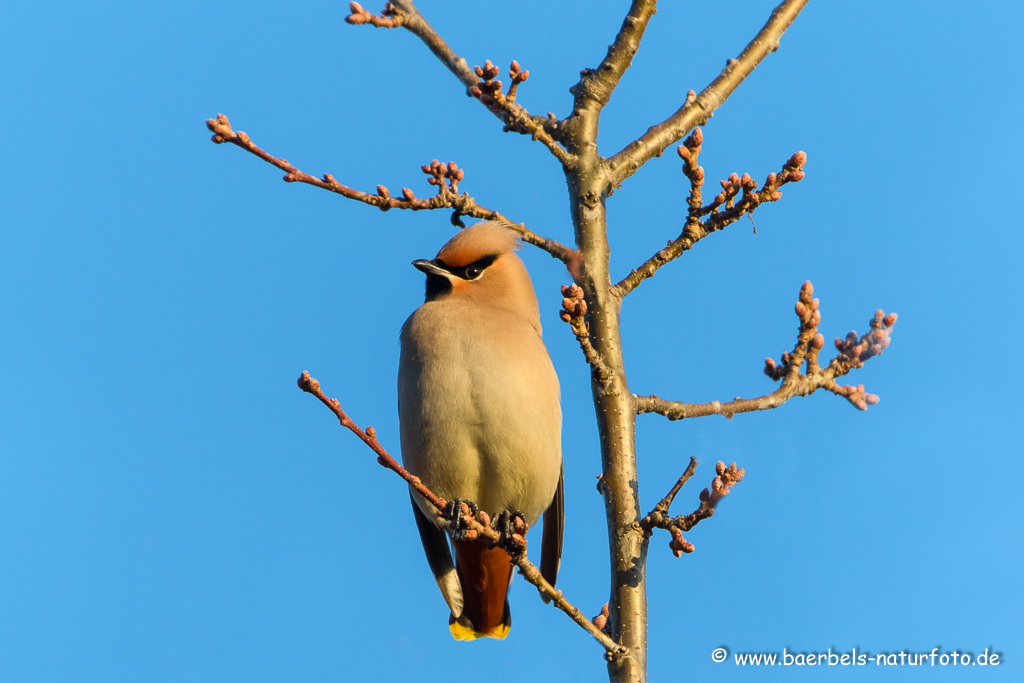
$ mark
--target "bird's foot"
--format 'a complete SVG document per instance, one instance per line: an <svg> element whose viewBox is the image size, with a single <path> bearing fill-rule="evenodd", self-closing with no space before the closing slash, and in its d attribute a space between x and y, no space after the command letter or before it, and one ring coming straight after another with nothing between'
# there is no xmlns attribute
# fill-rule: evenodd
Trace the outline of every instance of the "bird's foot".
<svg viewBox="0 0 1024 683"><path fill-rule="evenodd" d="M524 514L520 511L511 511L505 510L498 514L492 522L491 527L501 534L502 544L509 550L517 550L525 546L525 534L528 528Z"/></svg>
<svg viewBox="0 0 1024 683"><path fill-rule="evenodd" d="M465 524L463 516L466 507L474 518L479 512L479 507L473 502L456 498L449 502L443 512L444 518L450 530L455 538L459 537L465 529Z"/></svg>

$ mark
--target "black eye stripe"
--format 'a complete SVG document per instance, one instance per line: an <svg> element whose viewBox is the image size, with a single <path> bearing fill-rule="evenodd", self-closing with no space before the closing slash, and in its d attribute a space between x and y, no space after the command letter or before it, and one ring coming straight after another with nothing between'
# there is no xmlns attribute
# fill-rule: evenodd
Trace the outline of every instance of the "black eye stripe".
<svg viewBox="0 0 1024 683"><path fill-rule="evenodd" d="M493 263L498 257L498 255L489 255L463 267L452 267L439 260L434 261L438 266L458 277L465 280L474 280L480 277L485 269Z"/></svg>

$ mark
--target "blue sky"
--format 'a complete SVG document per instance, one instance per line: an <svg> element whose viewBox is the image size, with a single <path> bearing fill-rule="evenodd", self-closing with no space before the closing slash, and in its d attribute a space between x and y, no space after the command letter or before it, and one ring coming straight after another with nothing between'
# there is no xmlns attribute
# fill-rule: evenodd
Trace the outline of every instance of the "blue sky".
<svg viewBox="0 0 1024 683"><path fill-rule="evenodd" d="M422 301L423 275L407 264L432 255L452 233L447 214L379 212L313 188L283 184L279 172L237 149L211 145L203 121L221 111L268 151L354 187L430 190L418 167L434 158L457 161L476 200L563 242L572 241L564 179L543 146L508 134L409 33L347 26L345 3L13 3L0 7L0 210L0 679L7 681L309 681L449 675L456 680L601 680L601 649L520 579L511 588L514 628L505 642L454 643L447 631L447 611L424 562L402 485L293 381L305 369L398 453L395 383L400 323ZM830 394L798 399L770 413L669 423L656 415L638 418L641 497L650 507L667 491L693 454L702 466L675 506L692 510L717 460L737 461L748 473L714 517L687 535L697 552L677 560L658 536L649 556L651 680L874 680L869 669L749 669L710 661L715 646L741 652L997 650L1006 662L997 668L888 670L893 680L1020 680L1024 650L1020 418L1020 207L1023 10L1018 2L827 2L811 4L772 54L706 127L702 161L710 181L747 171L760 180L800 148L808 153L807 178L756 214L757 236L745 221L707 239L629 297L622 314L631 389L693 402L765 394L775 386L760 373L764 357L791 347L797 330L792 306L804 279L815 283L827 339L864 328L876 307L901 314L890 348L850 378L883 398L864 414ZM518 100L534 113L568 113L579 68L596 66L622 20L626 3L592 2L585 13L524 0L514 17L504 3L422 2L421 11L470 63L519 61L532 73ZM688 88L701 89L765 22L772 1L664 3L602 122L601 151L611 155L677 107ZM562 381L567 517L561 588L589 615L607 600L607 545L602 504L593 486L600 456L586 371L574 338L557 317L564 270L541 251L522 250L540 298L545 338ZM608 201L613 273L620 277L679 233L687 188L677 157L667 154L639 171Z"/></svg>

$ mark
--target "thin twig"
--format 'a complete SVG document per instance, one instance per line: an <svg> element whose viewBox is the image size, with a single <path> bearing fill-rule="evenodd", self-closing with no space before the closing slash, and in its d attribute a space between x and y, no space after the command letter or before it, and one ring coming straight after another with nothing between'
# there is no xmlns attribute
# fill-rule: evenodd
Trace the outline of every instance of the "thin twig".
<svg viewBox="0 0 1024 683"><path fill-rule="evenodd" d="M653 157L661 155L667 147L683 137L695 126L703 125L768 54L778 49L781 36L789 27L809 0L786 0L776 7L768 21L737 58L728 60L725 68L700 94L689 97L682 107L663 122L652 127L642 136L606 161L609 170L608 179L611 188L616 188Z"/></svg>
<svg viewBox="0 0 1024 683"><path fill-rule="evenodd" d="M579 257L576 251L556 241L542 237L497 212L481 206L467 193L458 193L458 183L464 176L464 171L453 162L443 164L435 160L421 169L431 178L427 181L438 187L438 194L428 198L416 197L411 189L403 188L401 197L393 197L387 187L378 184L376 194L367 193L342 185L330 173L319 178L299 170L285 159L277 158L255 145L245 132L234 132L227 117L219 113L217 118L207 120L206 125L214 134L211 139L216 143L230 143L258 157L285 172L284 181L305 183L378 208L385 211L395 208L409 210L453 209L452 223L458 224L461 215L500 223L518 233L522 240L541 249L570 266L576 263Z"/></svg>
<svg viewBox="0 0 1024 683"><path fill-rule="evenodd" d="M490 526L490 519L484 511L474 516L468 504L464 503L459 513L460 540L477 540L492 546L501 546L508 552L520 573L558 608L601 643L611 659L621 657L626 651L583 615L581 611L569 602L561 591L556 589L542 576L540 571L526 556L526 526L520 517L516 519L515 532L508 537ZM297 384L301 390L314 396L332 411L342 425L351 431L377 454L379 464L395 472L429 502L437 511L439 517L446 517L448 501L436 495L417 477L411 474L390 455L377 440L374 428L369 426L365 431L356 425L342 408L338 400L327 397L320 387L320 383L307 372L302 372Z"/></svg>
<svg viewBox="0 0 1024 683"><path fill-rule="evenodd" d="M381 16L373 15L355 2L350 3L350 16L345 20L352 24L366 24L387 28L402 27L417 36L431 51L465 86L467 94L478 96L472 92L474 88L478 89L482 82L464 58L458 56L426 20L411 0L392 0L386 4ZM572 168L577 158L560 146L553 133L557 131L557 121L529 114L521 105L515 104L514 92L512 97L495 98L489 102L482 100L489 110L505 124L506 130L528 135L544 144L565 168Z"/></svg>
<svg viewBox="0 0 1024 683"><path fill-rule="evenodd" d="M518 86L529 78L529 71L521 70L519 63L513 59L508 73L512 81L506 94L502 91L503 83L495 78L501 70L487 59L483 66L475 66L473 71L480 80L468 89L468 94L478 99L505 123L504 130L529 135L535 140L542 142L559 161L567 172L576 166L578 158L564 149L553 136L559 130L557 120L546 119L531 115L516 101Z"/></svg>
<svg viewBox="0 0 1024 683"><path fill-rule="evenodd" d="M706 488L701 491L699 507L692 513L672 518L668 516L668 510L676 494L694 473L696 466L696 459L692 457L686 470L666 496L640 523L646 537L650 536L655 528L667 529L672 535L669 547L677 557L694 551L694 546L682 537L682 533L690 530L701 521L714 515L716 507L720 500L731 491L732 486L741 481L745 474L745 468L737 468L735 461L729 467L719 460L716 466L716 476L713 480L710 489Z"/></svg>
<svg viewBox="0 0 1024 683"><path fill-rule="evenodd" d="M794 154L786 161L779 173L770 173L759 190L757 182L746 173L741 177L735 173L721 183L722 189L708 205L702 205L702 189L705 177L704 169L697 162L702 146L703 136L700 128L695 128L685 142L677 148L684 162L683 171L690 182L687 217L681 234L612 287L612 293L619 298L625 297L645 280L651 277L662 267L692 248L697 242L737 221L745 214L749 216L762 204L778 201L782 195L780 188L787 183L798 182L805 177L804 166L808 158L803 151Z"/></svg>
<svg viewBox="0 0 1024 683"><path fill-rule="evenodd" d="M637 413L656 413L675 420L713 415L723 415L730 419L736 414L776 408L795 396L807 396L822 388L846 399L860 411L879 402L879 397L865 392L864 385L840 386L834 380L862 366L865 361L882 353L889 344L897 315L878 310L870 322L870 331L861 336L852 330L844 339L835 339L835 345L839 353L824 369L819 366L818 354L824 345L824 338L817 329L821 319L818 299L813 298L813 286L808 280L802 287L795 309L801 323L797 342L792 351L784 352L779 363L770 358L766 358L764 373L775 380L782 380L780 387L770 394L750 399L737 398L732 401L691 404L660 399L657 395L633 396ZM806 363L806 372L800 371Z"/></svg>
<svg viewBox="0 0 1024 683"><path fill-rule="evenodd" d="M689 465L673 487L659 503L655 507L652 512L659 512L663 514L667 513L675 497L688 480L692 477L695 472L697 464L696 458L691 456Z"/></svg>

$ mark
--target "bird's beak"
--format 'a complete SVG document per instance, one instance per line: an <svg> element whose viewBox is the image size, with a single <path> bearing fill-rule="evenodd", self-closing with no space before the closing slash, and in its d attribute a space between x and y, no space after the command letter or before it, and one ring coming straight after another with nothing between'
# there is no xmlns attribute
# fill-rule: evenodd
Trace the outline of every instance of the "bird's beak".
<svg viewBox="0 0 1024 683"><path fill-rule="evenodd" d="M412 265L421 271L429 275L433 274L447 278L450 276L450 273L437 265L434 261L420 259L412 262Z"/></svg>

